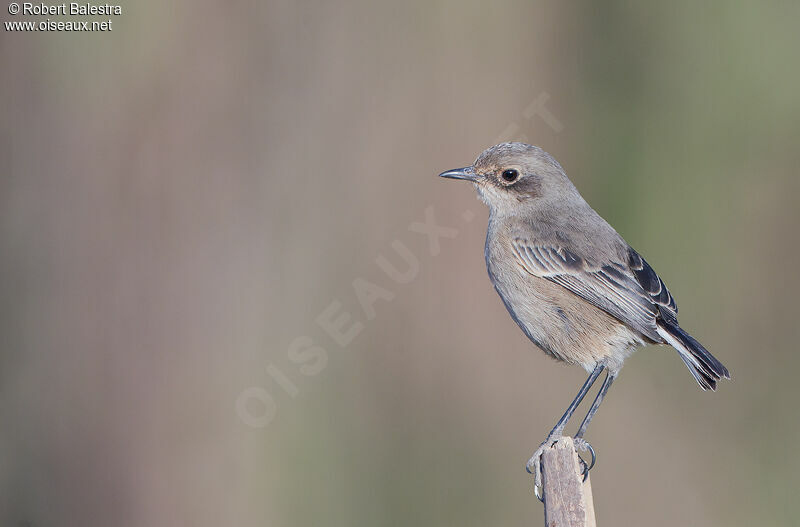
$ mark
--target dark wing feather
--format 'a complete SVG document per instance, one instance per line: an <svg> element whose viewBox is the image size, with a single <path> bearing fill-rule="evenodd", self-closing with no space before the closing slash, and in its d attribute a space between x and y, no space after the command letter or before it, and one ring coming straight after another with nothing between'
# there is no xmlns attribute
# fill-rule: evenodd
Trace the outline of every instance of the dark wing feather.
<svg viewBox="0 0 800 527"><path fill-rule="evenodd" d="M628 261L598 263L592 262L564 248L531 244L526 240L517 237L512 244L521 265L532 275L547 279L562 286L613 316L630 327L654 341L663 343L663 339L657 332L657 318L675 322L678 308L663 282L641 256L630 248L628 254Z"/></svg>
<svg viewBox="0 0 800 527"><path fill-rule="evenodd" d="M658 306L659 312L664 319L670 322L677 322L677 315L678 311L677 304L664 283L651 267L632 247L629 251L629 258L628 265L630 269L642 288L649 294L653 302Z"/></svg>

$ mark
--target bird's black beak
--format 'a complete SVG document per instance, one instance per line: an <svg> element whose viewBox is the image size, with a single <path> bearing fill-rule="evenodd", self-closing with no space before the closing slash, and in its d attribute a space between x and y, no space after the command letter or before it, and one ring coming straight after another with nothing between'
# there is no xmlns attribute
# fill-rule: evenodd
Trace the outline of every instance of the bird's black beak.
<svg viewBox="0 0 800 527"><path fill-rule="evenodd" d="M461 168L445 171L438 175L441 177L455 179L459 179L473 181L477 180L479 176L475 172L472 166Z"/></svg>

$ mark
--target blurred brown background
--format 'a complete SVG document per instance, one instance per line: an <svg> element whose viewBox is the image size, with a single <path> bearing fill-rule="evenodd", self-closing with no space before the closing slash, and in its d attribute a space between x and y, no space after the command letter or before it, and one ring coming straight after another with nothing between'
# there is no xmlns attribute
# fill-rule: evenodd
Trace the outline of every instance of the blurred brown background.
<svg viewBox="0 0 800 527"><path fill-rule="evenodd" d="M714 394L702 393L673 351L652 347L632 357L588 433L599 459L592 476L599 525L791 525L800 484L798 397L797 247L800 110L796 3L559 3L503 2L273 2L127 2L108 33L0 33L0 524L13 526L158 525L541 525L543 514L523 465L576 392L586 373L556 364L534 348L509 318L486 277L482 255L486 213L469 186L435 178L438 171L469 164L481 150L501 139L521 139L541 145L558 159L589 202L658 270L680 302L682 323L731 369L734 378ZM331 304L361 329L341 346L316 320ZM402 271L404 254L417 262L400 285L375 262L382 255ZM365 313L353 289L366 281L380 286L373 313ZM419 229L427 210L448 233L436 248ZM1 21L44 19L9 15L4 3Z"/></svg>

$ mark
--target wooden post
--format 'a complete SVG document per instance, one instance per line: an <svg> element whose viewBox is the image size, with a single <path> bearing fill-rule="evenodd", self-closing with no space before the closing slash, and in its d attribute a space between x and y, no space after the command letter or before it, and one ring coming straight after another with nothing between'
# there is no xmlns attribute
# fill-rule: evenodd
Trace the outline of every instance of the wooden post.
<svg viewBox="0 0 800 527"><path fill-rule="evenodd" d="M589 477L584 483L581 473L582 468L572 438L565 437L558 440L551 448L544 451L542 459L542 467L545 519L545 527L596 527L591 486Z"/></svg>

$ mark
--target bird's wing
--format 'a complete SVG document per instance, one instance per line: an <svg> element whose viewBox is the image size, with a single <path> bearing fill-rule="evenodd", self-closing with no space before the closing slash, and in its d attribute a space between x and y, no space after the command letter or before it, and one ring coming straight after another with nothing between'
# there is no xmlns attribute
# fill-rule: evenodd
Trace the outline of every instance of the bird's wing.
<svg viewBox="0 0 800 527"><path fill-rule="evenodd" d="M663 338L657 333L656 319L660 318L670 322L676 321L677 305L663 282L642 257L632 249L628 248L627 261L592 262L562 247L537 245L520 238L513 238L512 245L519 262L531 275L547 279L560 285L616 318L638 332L657 342L663 342Z"/></svg>

